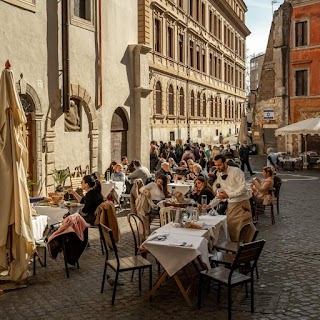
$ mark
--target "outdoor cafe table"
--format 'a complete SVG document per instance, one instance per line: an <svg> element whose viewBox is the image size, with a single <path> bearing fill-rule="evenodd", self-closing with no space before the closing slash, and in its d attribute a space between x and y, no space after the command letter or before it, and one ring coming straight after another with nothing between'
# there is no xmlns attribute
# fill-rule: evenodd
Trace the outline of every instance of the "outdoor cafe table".
<svg viewBox="0 0 320 320"><path fill-rule="evenodd" d="M169 193L171 193L174 186L175 190L180 192L184 195L191 189L193 188L194 183L192 182L173 182L175 183L171 183L167 184L167 188Z"/></svg>
<svg viewBox="0 0 320 320"><path fill-rule="evenodd" d="M118 196L119 199L124 191L125 185L125 183L121 181L113 181L109 180L111 181L102 181L101 184L101 193L105 199L108 196L112 189L114 189L116 192Z"/></svg>
<svg viewBox="0 0 320 320"><path fill-rule="evenodd" d="M191 306L191 302L187 292L183 286L178 276L178 272L195 259L200 257L201 261L210 269L208 245L208 236L210 239L210 235L207 230L183 228L176 228L170 223L158 229L150 235L148 239L143 243L143 247L149 251L157 260L162 265L165 270L160 276L151 290L147 295L146 300L149 300L160 285L166 280L167 276L173 277L177 284L187 303ZM201 216L201 220L206 223L211 223L209 229L215 229L219 230L222 223L226 218L225 216L221 217ZM165 235L165 240L158 240L157 236Z"/></svg>

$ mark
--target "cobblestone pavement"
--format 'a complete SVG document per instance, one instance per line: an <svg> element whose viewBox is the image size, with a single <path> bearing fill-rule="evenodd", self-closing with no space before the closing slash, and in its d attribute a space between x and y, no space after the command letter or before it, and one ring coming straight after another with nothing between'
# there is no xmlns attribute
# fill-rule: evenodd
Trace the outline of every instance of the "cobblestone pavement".
<svg viewBox="0 0 320 320"><path fill-rule="evenodd" d="M319 297L320 293L319 266L320 266L319 231L318 217L320 204L320 170L296 172L278 172L282 180L280 215L276 217L276 224L272 225L269 215L259 217L258 226L260 239L265 238L267 242L259 262L260 279L255 281L255 314L250 314L250 299L245 299L245 289L236 289L233 293L233 319L257 319L261 320L286 319L319 319L320 309ZM98 233L96 229L89 229L90 247L80 259L80 269L71 268L69 280L66 277L61 256L55 261L48 259L47 268L38 267L36 276L32 276L27 280L28 288L7 292L0 297L0 319L119 319L226 319L227 315L225 291L222 291L223 297L220 304L216 305L216 296L214 287L204 299L204 307L200 310L188 307L173 280L169 279L156 293L151 303L143 302L148 287L147 274L143 275L143 293L139 294L137 276L130 282L131 273L120 276L124 286L118 287L115 306L110 306L112 288L107 286L104 293L100 294L100 289L104 260L100 248ZM133 242L124 211L119 214L119 220L123 238L119 247L122 256L133 254ZM251 160L258 177L265 162L262 157L255 156ZM152 277L157 278L156 266ZM192 301L196 302L197 297L194 292Z"/></svg>

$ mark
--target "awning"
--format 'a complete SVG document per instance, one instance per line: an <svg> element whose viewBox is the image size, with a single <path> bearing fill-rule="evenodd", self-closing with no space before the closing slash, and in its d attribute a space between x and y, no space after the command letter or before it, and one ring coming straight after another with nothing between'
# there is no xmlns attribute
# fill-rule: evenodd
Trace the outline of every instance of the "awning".
<svg viewBox="0 0 320 320"><path fill-rule="evenodd" d="M298 122L275 130L275 136L281 136L291 134L313 135L320 135L320 117L316 117L318 118L312 118L301 121Z"/></svg>

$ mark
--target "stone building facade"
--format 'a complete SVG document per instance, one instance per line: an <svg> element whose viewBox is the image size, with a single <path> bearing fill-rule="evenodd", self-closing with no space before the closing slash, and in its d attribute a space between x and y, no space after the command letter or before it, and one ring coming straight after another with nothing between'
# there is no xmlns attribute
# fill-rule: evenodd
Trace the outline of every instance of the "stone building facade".
<svg viewBox="0 0 320 320"><path fill-rule="evenodd" d="M286 137L280 136L276 138L274 134L275 129L306 119L320 116L319 62L320 54L319 18L320 12L320 0L286 0L275 13L271 27L270 34L258 89L257 104L254 110L254 125L253 134L254 142L260 145L260 151L265 151L267 147L273 147L279 151L286 151L296 156L304 150L304 139L300 136L290 135ZM320 141L318 136L307 136L308 150L315 150L320 152ZM274 117L271 119L266 111Z"/></svg>
<svg viewBox="0 0 320 320"><path fill-rule="evenodd" d="M245 106L245 62L246 56L245 39L250 34L245 24L245 14L247 8L243 0L165 0L139 0L139 42L150 47L149 59L150 97L150 139L154 140L173 141L178 138L185 140L189 137L194 141L209 143L218 142L220 132L224 136L237 134L240 124L240 118Z"/></svg>
<svg viewBox="0 0 320 320"><path fill-rule="evenodd" d="M253 125L252 129L253 143L257 144L259 152L262 153L269 147L277 148L277 140L274 133L277 128L285 126L289 123L289 85L288 81L289 71L289 66L291 18L292 7L289 1L285 1L274 14L266 50L257 92L255 95L256 104L253 113Z"/></svg>
<svg viewBox="0 0 320 320"><path fill-rule="evenodd" d="M119 161L121 156L141 159L143 163L148 164L148 147L149 127L145 125L149 120L149 102L148 47L138 43L138 0L69 0L70 10L68 18L69 28L70 95L73 102L69 114L62 113L62 52L61 29L62 24L61 1L21 0L0 0L0 32L3 45L0 46L0 55L3 59L3 67L6 59L10 59L14 71L21 100L28 119L27 128L27 141L29 152L29 178L35 181L34 194L47 192L54 190L53 170L69 167L72 171L78 165L90 172L104 172L112 160Z"/></svg>

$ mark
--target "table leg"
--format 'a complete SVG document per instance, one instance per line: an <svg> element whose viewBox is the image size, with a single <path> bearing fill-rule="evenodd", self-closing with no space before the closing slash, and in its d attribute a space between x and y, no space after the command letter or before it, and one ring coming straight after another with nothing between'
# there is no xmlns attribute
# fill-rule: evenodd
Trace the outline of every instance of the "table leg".
<svg viewBox="0 0 320 320"><path fill-rule="evenodd" d="M183 295L183 296L190 307L192 307L192 304L190 299L181 282L177 274L176 273L173 277L177 284L180 290Z"/></svg>
<svg viewBox="0 0 320 320"><path fill-rule="evenodd" d="M152 288L148 293L145 299L145 302L149 301L152 296L159 287L164 281L168 275L168 274L165 270L157 280L153 287Z"/></svg>

